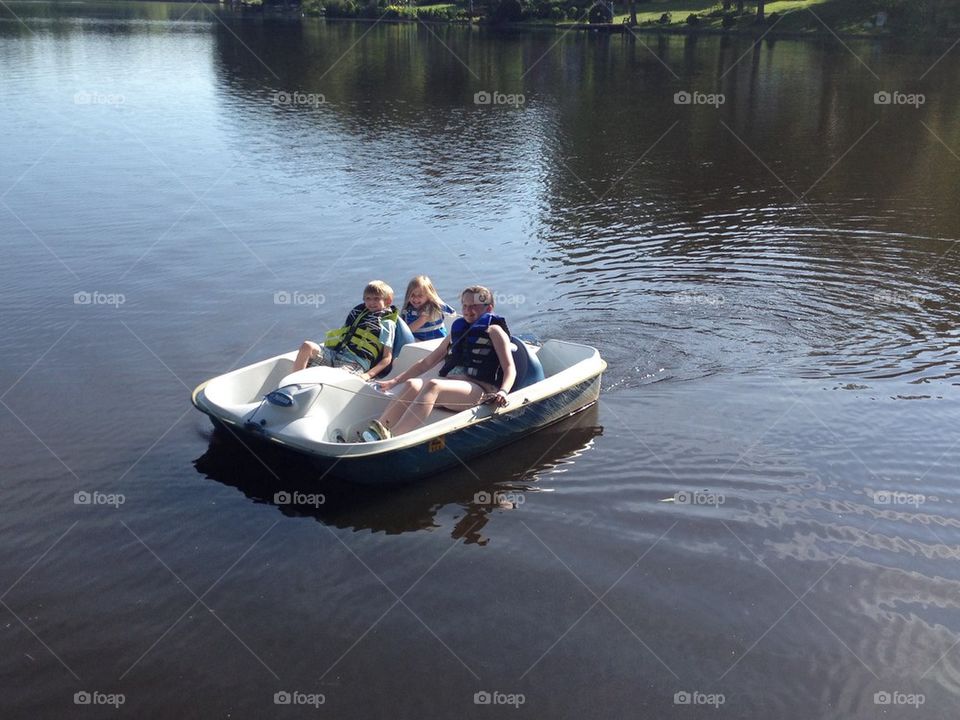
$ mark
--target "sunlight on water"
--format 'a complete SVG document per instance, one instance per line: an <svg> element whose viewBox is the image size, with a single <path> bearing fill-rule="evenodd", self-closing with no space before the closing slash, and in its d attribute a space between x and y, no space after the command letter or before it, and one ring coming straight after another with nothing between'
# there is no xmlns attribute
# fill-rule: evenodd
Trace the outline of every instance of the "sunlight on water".
<svg viewBox="0 0 960 720"><path fill-rule="evenodd" d="M956 55L929 48L729 38L492 32L478 28L342 23L237 15L215 5L15 2L0 8L3 246L0 378L5 510L0 529L9 651L0 666L13 716L71 715L77 689L123 692L146 715L261 717L280 690L322 694L337 717L375 717L389 701L397 715L468 714L476 691L525 692L529 717L674 716L676 692L721 692L733 717L868 717L877 713L876 693L923 693L919 717L947 717L960 691L956 485L958 274L954 248L960 236ZM608 363L599 406L462 469L387 494L324 480L287 454L254 456L189 408L189 391L202 380L287 350L339 323L371 277L383 277L401 294L410 276L427 271L448 302L472 282L492 285L513 332L596 345ZM877 106L875 73L886 87L924 91L923 107ZM313 509L276 504L277 485L325 496ZM719 106L675 103L677 92L725 95ZM80 492L125 498L122 504L74 504Z"/></svg>

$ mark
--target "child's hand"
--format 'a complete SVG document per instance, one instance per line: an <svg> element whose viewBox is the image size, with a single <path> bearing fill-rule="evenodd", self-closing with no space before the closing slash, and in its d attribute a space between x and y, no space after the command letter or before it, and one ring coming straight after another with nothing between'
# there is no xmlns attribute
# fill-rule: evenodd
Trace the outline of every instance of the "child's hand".
<svg viewBox="0 0 960 720"><path fill-rule="evenodd" d="M379 387L381 391L385 391L390 389L394 387L397 383L396 379L389 380L383 381L379 383Z"/></svg>

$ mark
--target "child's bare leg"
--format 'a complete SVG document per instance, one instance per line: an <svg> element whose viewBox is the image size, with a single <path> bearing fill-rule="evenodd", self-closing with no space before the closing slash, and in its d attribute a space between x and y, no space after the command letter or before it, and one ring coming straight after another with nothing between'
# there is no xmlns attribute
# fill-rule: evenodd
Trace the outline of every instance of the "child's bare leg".
<svg viewBox="0 0 960 720"><path fill-rule="evenodd" d="M304 341L300 348L292 370L294 372L305 369L310 358L320 353L321 349L319 345L311 341Z"/></svg>
<svg viewBox="0 0 960 720"><path fill-rule="evenodd" d="M414 401L391 429L394 435L402 434L423 425L425 421L436 405L462 410L476 405L484 393L483 389L473 383L463 380L441 379L430 379Z"/></svg>
<svg viewBox="0 0 960 720"><path fill-rule="evenodd" d="M393 425L404 413L409 407L411 402L416 398L423 386L423 380L419 378L414 378L403 382L398 387L399 391L391 401L386 409L379 419L379 422L389 429L392 429Z"/></svg>

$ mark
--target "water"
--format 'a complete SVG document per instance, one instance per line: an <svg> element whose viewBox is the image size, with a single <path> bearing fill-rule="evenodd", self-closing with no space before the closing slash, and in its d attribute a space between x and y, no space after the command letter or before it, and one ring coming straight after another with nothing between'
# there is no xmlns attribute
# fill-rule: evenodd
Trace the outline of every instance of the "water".
<svg viewBox="0 0 960 720"><path fill-rule="evenodd" d="M0 364L3 513L0 517L4 716L25 718L104 714L198 717L270 717L276 692L302 692L300 712L337 717L677 717L693 712L675 701L716 702L725 717L946 717L960 694L956 376L960 150L956 49L862 43L611 37L248 18L188 4L9 3L0 14L2 298ZM609 363L599 407L466 468L388 494L331 482L286 456L257 455L215 433L189 403L189 390L206 378L290 348L338 323L371 277L383 277L401 294L409 276L429 272L447 300L475 281L493 286L514 331L595 344ZM76 708L75 692L123 693L122 707ZM317 507L274 504L277 488L324 495ZM482 691L524 696L520 709L474 705ZM924 94L921 106L874 104L882 90ZM677 105L681 91L724 95L723 105ZM80 491L124 497L119 507L74 504ZM496 93L516 104L474 104L479 92Z"/></svg>

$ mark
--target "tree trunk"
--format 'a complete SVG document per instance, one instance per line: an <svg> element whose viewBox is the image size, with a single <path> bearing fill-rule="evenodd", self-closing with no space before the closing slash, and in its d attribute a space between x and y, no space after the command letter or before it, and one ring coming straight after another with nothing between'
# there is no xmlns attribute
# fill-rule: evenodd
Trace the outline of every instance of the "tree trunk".
<svg viewBox="0 0 960 720"><path fill-rule="evenodd" d="M743 14L744 12L744 4L745 4L744 0L737 0L737 13L739 14Z"/></svg>
<svg viewBox="0 0 960 720"><path fill-rule="evenodd" d="M630 11L629 25L633 26L637 25L636 6L636 0L630 0Z"/></svg>
<svg viewBox="0 0 960 720"><path fill-rule="evenodd" d="M758 24L764 22L765 18L765 0L757 0L757 10L756 21Z"/></svg>

